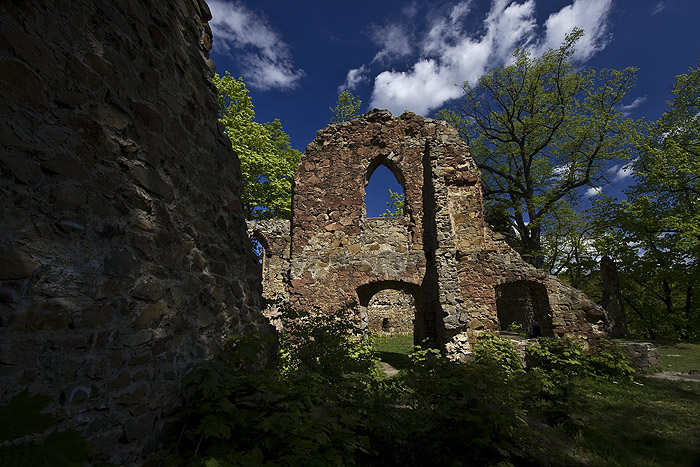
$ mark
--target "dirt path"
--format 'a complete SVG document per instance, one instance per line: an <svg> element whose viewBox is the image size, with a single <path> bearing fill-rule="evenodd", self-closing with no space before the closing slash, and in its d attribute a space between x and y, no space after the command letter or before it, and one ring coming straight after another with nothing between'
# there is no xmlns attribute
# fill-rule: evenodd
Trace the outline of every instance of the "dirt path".
<svg viewBox="0 0 700 467"><path fill-rule="evenodd" d="M700 370L691 370L690 372L686 373L667 371L646 375L646 377L658 379L662 379L676 381L689 381L696 382L700 383Z"/></svg>

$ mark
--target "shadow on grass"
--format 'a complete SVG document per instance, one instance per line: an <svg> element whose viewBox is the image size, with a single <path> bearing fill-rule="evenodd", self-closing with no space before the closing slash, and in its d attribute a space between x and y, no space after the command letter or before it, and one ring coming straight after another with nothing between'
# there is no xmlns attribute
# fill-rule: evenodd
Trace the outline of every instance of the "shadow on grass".
<svg viewBox="0 0 700 467"><path fill-rule="evenodd" d="M588 402L582 407L585 421L578 440L578 448L585 452L590 465L621 466L625 465L646 466L679 466L690 465L696 459L700 433L697 415L700 404L700 383L683 383L643 379L643 386L621 385L603 385L592 387L588 394Z"/></svg>
<svg viewBox="0 0 700 467"><path fill-rule="evenodd" d="M408 369L412 366L410 358L405 354L394 352L380 351L376 353L382 361L390 365L398 370Z"/></svg>

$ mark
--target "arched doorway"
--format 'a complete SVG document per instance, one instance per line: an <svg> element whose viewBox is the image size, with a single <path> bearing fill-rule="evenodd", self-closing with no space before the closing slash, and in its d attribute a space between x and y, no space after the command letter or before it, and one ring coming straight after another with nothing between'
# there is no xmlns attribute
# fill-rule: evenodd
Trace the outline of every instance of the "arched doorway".
<svg viewBox="0 0 700 467"><path fill-rule="evenodd" d="M396 333L408 333L414 331L414 324L417 313L416 305L420 292L420 285L399 281L377 281L358 287L357 291L360 307L360 313L363 324L369 331L387 334Z"/></svg>
<svg viewBox="0 0 700 467"><path fill-rule="evenodd" d="M551 312L547 292L544 285L533 281L521 280L502 284L496 287L496 300L499 328L502 332L520 326L523 331L530 335L538 328L542 336L553 336Z"/></svg>
<svg viewBox="0 0 700 467"><path fill-rule="evenodd" d="M367 307L367 318L369 331L373 333L391 334L400 333L412 333L414 330L414 323L416 312L415 300L412 295L402 290L390 289L385 289L376 293L370 300Z"/></svg>

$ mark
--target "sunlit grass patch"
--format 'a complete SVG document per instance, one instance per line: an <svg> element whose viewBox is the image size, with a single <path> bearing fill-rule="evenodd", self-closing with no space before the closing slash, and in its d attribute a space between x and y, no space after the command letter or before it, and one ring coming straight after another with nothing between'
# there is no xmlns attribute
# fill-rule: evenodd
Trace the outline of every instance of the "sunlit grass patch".
<svg viewBox="0 0 700 467"><path fill-rule="evenodd" d="M373 348L380 360L390 365L396 369L406 369L411 366L411 362L407 355L414 350L413 337L413 333L406 333L404 334L398 333L391 335L381 335L377 334L372 336Z"/></svg>
<svg viewBox="0 0 700 467"><path fill-rule="evenodd" d="M691 370L700 370L700 342L673 342L663 343L655 342L659 352L661 370L666 371L687 372Z"/></svg>

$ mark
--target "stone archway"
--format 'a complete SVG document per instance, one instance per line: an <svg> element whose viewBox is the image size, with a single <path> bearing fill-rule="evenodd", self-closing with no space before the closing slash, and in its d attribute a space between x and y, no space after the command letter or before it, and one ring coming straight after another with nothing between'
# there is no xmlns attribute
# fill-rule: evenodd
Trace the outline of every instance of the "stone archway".
<svg viewBox="0 0 700 467"><path fill-rule="evenodd" d="M377 281L358 287L357 291L360 307L360 315L364 326L371 332L390 334L397 333L410 333L414 332L416 317L419 313L417 309L418 299L421 288L415 284L399 281Z"/></svg>
<svg viewBox="0 0 700 467"><path fill-rule="evenodd" d="M414 324L416 312L415 298L410 294L401 290L389 289L385 289L378 292L371 298L367 307L367 312L368 328L370 332L387 334L404 333L412 333L414 330Z"/></svg>

